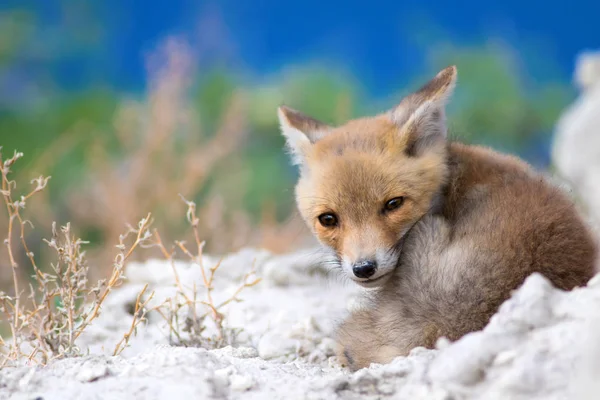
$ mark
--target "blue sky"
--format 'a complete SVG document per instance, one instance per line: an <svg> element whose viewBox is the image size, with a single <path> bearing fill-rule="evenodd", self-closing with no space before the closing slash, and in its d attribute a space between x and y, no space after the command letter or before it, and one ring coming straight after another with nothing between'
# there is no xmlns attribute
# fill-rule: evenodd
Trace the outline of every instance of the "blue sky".
<svg viewBox="0 0 600 400"><path fill-rule="evenodd" d="M600 2L579 0L567 2L506 0L501 2L461 1L318 1L285 2L280 0L217 0L211 1L173 0L5 0L4 7L22 6L37 10L42 23L59 26L67 21L76 28L71 33L77 36L77 17L66 17L60 10L60 3L79 4L74 8L87 16L84 28L95 23L102 43L86 61L74 56L63 62L63 76L79 85L86 81L101 81L127 90L141 87L144 79L144 54L153 49L159 40L170 34L184 34L203 49L207 58L214 59L215 55L232 66L256 76L276 71L286 64L318 59L340 65L356 75L374 92L385 92L386 85L419 72L423 65L423 51L430 44L445 40L461 43L480 42L490 38L500 38L511 44L525 61L531 75L544 70L544 64L549 60L556 63L559 76L563 79L570 79L575 56L581 50L600 46L600 28L597 19L600 14ZM71 44L63 39L60 45L67 49Z"/></svg>
<svg viewBox="0 0 600 400"><path fill-rule="evenodd" d="M580 50L600 46L600 26L597 19L600 14L600 1L551 2L506 0L501 2L463 1L452 2L444 1L328 1L306 0L299 2L284 2L280 0L224 0L211 2L179 0L175 1L107 0L111 9L119 9L111 29L114 48L124 62L117 76L135 81L143 62L139 56L165 34L185 33L194 37L204 36L205 44L224 47L233 54L230 62L259 74L276 70L285 64L312 59L324 59L345 66L375 87L380 87L400 75L413 73L421 67L421 52L428 42L447 38L459 42L482 41L489 37L499 37L511 43L526 58L531 47L556 61L562 75L569 80L575 56ZM221 24L210 22L213 16L221 20Z"/></svg>

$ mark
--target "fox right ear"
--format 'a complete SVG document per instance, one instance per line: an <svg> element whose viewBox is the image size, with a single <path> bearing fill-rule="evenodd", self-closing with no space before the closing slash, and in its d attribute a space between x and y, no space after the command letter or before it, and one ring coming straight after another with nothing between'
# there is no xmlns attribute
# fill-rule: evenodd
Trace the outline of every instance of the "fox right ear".
<svg viewBox="0 0 600 400"><path fill-rule="evenodd" d="M405 143L405 152L411 156L417 155L436 143L446 139L447 133L445 114L445 106L455 87L456 83L457 70L455 66L451 66L442 70L432 79L415 92L404 98L401 102L390 114L392 120L400 129L401 136Z"/></svg>
<svg viewBox="0 0 600 400"><path fill-rule="evenodd" d="M292 155L292 160L295 165L301 165L307 152L308 152L312 144L327 134L330 127L323 123L286 106L280 106L278 109L278 115L282 133L285 136L288 148Z"/></svg>

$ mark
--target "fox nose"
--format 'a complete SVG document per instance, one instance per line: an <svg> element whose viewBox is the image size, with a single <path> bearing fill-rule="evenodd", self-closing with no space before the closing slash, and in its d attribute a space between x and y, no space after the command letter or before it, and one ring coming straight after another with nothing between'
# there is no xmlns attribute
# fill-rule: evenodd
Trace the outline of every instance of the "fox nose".
<svg viewBox="0 0 600 400"><path fill-rule="evenodd" d="M360 261L353 265L353 272L356 277L361 278L368 278L374 275L377 269L377 265L375 261L369 261Z"/></svg>

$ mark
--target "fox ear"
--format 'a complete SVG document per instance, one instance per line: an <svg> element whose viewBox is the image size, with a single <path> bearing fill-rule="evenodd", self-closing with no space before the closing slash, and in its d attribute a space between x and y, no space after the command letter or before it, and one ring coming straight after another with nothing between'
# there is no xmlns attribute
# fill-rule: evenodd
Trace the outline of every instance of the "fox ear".
<svg viewBox="0 0 600 400"><path fill-rule="evenodd" d="M288 148L292 155L293 164L299 165L303 163L306 154L314 143L328 133L330 127L323 123L286 106L280 106L278 109L278 115L282 133L285 136Z"/></svg>
<svg viewBox="0 0 600 400"><path fill-rule="evenodd" d="M418 90L404 98L399 105L390 112L390 116L393 122L398 125L406 154L410 156L417 156L430 147L446 139L447 135L445 112L445 106L454 89L456 82L457 70L455 66L451 66L442 70L432 79Z"/></svg>

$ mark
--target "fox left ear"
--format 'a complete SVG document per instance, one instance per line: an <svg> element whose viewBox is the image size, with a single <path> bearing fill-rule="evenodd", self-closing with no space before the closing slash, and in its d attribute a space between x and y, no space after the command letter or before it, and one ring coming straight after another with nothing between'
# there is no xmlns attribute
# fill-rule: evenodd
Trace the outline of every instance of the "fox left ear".
<svg viewBox="0 0 600 400"><path fill-rule="evenodd" d="M456 66L451 66L442 70L431 80L415 92L404 98L399 105L390 112L390 117L400 130L400 134L406 154L410 156L417 156L430 147L446 139L447 135L445 112L445 106L455 87L457 72Z"/></svg>
<svg viewBox="0 0 600 400"><path fill-rule="evenodd" d="M292 155L292 159L294 164L298 165L302 164L307 153L315 142L327 134L330 128L329 126L300 112L285 106L278 107L278 115L282 133L286 139L287 145Z"/></svg>

